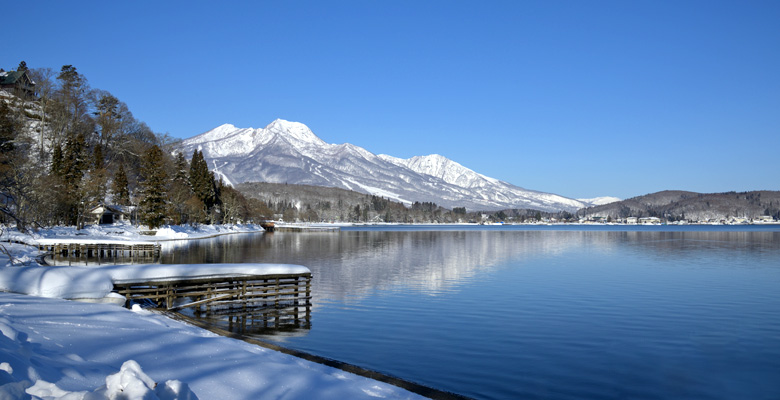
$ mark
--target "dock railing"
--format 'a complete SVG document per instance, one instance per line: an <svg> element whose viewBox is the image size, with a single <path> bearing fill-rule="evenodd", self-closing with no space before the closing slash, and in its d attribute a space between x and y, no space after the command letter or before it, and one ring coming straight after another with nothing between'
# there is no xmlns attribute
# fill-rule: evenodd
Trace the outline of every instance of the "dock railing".
<svg viewBox="0 0 780 400"><path fill-rule="evenodd" d="M105 242L59 242L46 240L38 242L35 246L41 251L47 252L53 263L70 265L94 263L98 264L135 263L147 263L159 260L161 253L161 243L147 242L136 242L124 243L120 241L114 242L109 241Z"/></svg>
<svg viewBox="0 0 780 400"><path fill-rule="evenodd" d="M195 277L173 280L160 280L114 283L114 292L124 296L128 307L134 302L146 301L152 303L155 308L168 311L191 312L195 315L207 318L227 318L230 325L237 324L242 332L250 328L278 328L286 325L303 328L309 328L311 319L311 273L295 274L255 275L222 277Z"/></svg>

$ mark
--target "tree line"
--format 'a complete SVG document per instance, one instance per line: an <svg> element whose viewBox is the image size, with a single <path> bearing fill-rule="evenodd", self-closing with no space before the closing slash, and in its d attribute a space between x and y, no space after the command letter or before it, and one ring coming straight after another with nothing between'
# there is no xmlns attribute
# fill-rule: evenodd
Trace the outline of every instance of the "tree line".
<svg viewBox="0 0 780 400"><path fill-rule="evenodd" d="M265 183L226 185L210 171L202 153L196 149L191 156L175 151L177 143L166 134L155 133L143 122L135 118L126 104L107 91L91 88L86 78L73 65L65 65L57 72L49 68L28 69L23 60L15 71L26 73L34 84L5 89L0 98L0 223L14 224L20 229L62 225L82 227L88 220L89 211L99 205L116 205L129 213L134 221L154 229L164 224L201 224L255 222L279 217L286 221L319 222L323 221L346 222L436 223L539 220L543 215L534 210L508 210L504 212L468 212L462 206L449 210L430 202L414 202L408 206L385 198L330 188Z"/></svg>
<svg viewBox="0 0 780 400"><path fill-rule="evenodd" d="M23 86L6 89L0 101L0 222L14 224L21 230L44 226L67 225L84 226L89 210L99 205L120 205L140 223L154 229L164 224L253 222L269 218L272 214L265 203L246 197L214 176L200 152L196 150L188 161L184 154L174 152L175 142L166 134L155 133L143 122L134 117L126 104L107 91L91 88L86 78L73 65L64 65L58 73L49 68L29 69L23 60L15 71L27 73L34 83L34 92Z"/></svg>

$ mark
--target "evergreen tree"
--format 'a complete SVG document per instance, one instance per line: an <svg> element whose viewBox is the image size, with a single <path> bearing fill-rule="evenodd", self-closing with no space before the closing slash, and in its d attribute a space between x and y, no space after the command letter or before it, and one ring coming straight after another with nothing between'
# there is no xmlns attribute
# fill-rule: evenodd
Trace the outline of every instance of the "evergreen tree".
<svg viewBox="0 0 780 400"><path fill-rule="evenodd" d="M87 158L85 157L86 147L86 140L84 134L80 133L69 138L66 145L62 161L62 168L64 183L72 188L78 185L88 168Z"/></svg>
<svg viewBox="0 0 780 400"><path fill-rule="evenodd" d="M61 146L57 144L53 144L53 149L51 165L51 174L58 176L63 176L63 155Z"/></svg>
<svg viewBox="0 0 780 400"><path fill-rule="evenodd" d="M122 164L120 164L115 174L112 187L113 199L113 203L120 205L129 205L130 203L128 184L128 179L126 173Z"/></svg>
<svg viewBox="0 0 780 400"><path fill-rule="evenodd" d="M99 131L98 142L98 147L108 146L114 136L118 130L120 126L122 118L119 111L120 101L108 92L99 91L99 97L94 114L96 123Z"/></svg>
<svg viewBox="0 0 780 400"><path fill-rule="evenodd" d="M52 172L58 179L60 189L55 200L59 204L55 207L59 210L58 220L67 224L80 226L82 213L86 205L88 188L83 180L92 161L86 155L86 141L84 135L80 133L68 138L60 160L57 154L53 155ZM54 145L55 153L58 147Z"/></svg>
<svg viewBox="0 0 780 400"><path fill-rule="evenodd" d="M205 220L205 215L200 215L205 213L205 207L200 200L195 197L189 183L188 174L188 166L183 154L180 152L176 154L174 178L170 185L169 196L170 201L169 214L174 224L182 224L196 222L201 220Z"/></svg>
<svg viewBox="0 0 780 400"><path fill-rule="evenodd" d="M78 73L76 68L71 65L63 65L60 72L56 78L61 81L62 89L67 92L75 89L83 80L80 74Z"/></svg>
<svg viewBox="0 0 780 400"><path fill-rule="evenodd" d="M104 159L102 149L102 145L101 147L98 143L94 148L93 153L93 165L95 169L103 169L104 165Z"/></svg>
<svg viewBox="0 0 780 400"><path fill-rule="evenodd" d="M4 101L0 101L0 197L3 200L0 209L1 222L7 222L8 217L16 219L14 211L9 203L13 198L13 190L15 182L14 159L16 147L14 143L17 135L17 125L15 121L12 117L10 108ZM23 230L22 224L16 224Z"/></svg>
<svg viewBox="0 0 780 400"><path fill-rule="evenodd" d="M142 224L147 225L151 229L155 229L159 227L164 223L166 216L166 187L167 175L164 169L164 155L161 149L155 144L145 155L143 160L141 172L141 200L139 204L139 214Z"/></svg>
<svg viewBox="0 0 780 400"><path fill-rule="evenodd" d="M190 184L189 183L187 171L187 164L183 154L184 153L178 152L176 156L175 164L176 170L174 178L174 182Z"/></svg>
<svg viewBox="0 0 780 400"><path fill-rule="evenodd" d="M11 114L11 109L4 101L0 101L0 177L1 175L4 181L9 175L11 167L11 159L16 147L14 143L17 133L17 125Z"/></svg>
<svg viewBox="0 0 780 400"><path fill-rule="evenodd" d="M210 197L211 186L208 168L207 164L204 159L201 152L196 149L194 152L190 165L189 181L193 191L197 195L199 199L205 203L207 203L207 198Z"/></svg>
<svg viewBox="0 0 780 400"><path fill-rule="evenodd" d="M66 140L78 133L89 133L94 131L93 122L88 113L88 98L89 88L85 78L76 71L76 68L70 65L64 65L56 78L59 83L59 87L56 93L56 106L54 111L52 129L55 136L54 142L58 143L63 140Z"/></svg>
<svg viewBox="0 0 780 400"><path fill-rule="evenodd" d="M208 166L201 152L196 149L193 154L192 160L190 164L189 182L193 192L198 199L203 203L207 213L211 218L212 223L215 220L213 207L218 204L218 191L213 174L208 170Z"/></svg>

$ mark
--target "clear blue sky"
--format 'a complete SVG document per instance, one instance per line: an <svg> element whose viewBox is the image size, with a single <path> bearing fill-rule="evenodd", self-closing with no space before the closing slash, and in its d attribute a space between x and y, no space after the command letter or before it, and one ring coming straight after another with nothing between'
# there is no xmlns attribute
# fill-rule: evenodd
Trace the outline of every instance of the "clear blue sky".
<svg viewBox="0 0 780 400"><path fill-rule="evenodd" d="M74 65L94 87L112 92L155 131L186 139L224 123L259 128L278 118L303 122L327 143L352 143L372 151L404 158L439 153L479 172L523 187L574 197L616 196L626 198L666 189L714 192L780 188L780 1L354 1L95 1L7 2L2 8L0 67L13 70L22 59L32 68Z"/></svg>

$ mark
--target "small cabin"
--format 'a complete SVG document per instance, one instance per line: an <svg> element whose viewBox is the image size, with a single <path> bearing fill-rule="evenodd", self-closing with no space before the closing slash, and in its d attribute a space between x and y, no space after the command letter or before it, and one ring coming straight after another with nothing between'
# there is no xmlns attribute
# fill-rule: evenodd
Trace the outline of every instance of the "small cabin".
<svg viewBox="0 0 780 400"><path fill-rule="evenodd" d="M33 97L35 90L35 84L29 76L28 71L4 71L0 70L0 88L9 92L18 94L22 94L27 97Z"/></svg>
<svg viewBox="0 0 780 400"><path fill-rule="evenodd" d="M98 205L87 212L90 219L87 223L98 224L111 224L128 220L130 217L130 213L121 206L113 205Z"/></svg>

